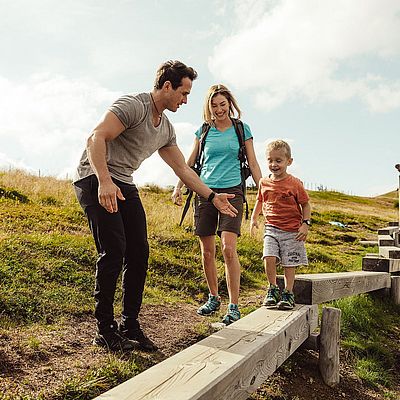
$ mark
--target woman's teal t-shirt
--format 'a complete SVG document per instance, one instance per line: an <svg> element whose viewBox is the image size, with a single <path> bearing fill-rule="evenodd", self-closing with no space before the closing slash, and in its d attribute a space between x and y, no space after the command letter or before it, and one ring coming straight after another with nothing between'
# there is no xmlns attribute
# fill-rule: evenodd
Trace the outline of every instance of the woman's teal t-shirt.
<svg viewBox="0 0 400 400"><path fill-rule="evenodd" d="M238 157L239 145L239 141L233 125L229 128L222 132L212 126L207 134L204 149L204 153L203 164L200 177L205 184L211 188L227 188L236 186L241 183L240 164ZM253 137L249 126L243 122L244 130L244 141ZM201 126L194 134L200 139L202 132Z"/></svg>

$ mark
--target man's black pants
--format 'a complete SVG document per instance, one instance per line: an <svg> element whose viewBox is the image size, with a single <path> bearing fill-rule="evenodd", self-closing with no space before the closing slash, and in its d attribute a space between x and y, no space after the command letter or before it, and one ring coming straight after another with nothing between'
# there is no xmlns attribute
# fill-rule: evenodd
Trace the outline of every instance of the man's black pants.
<svg viewBox="0 0 400 400"><path fill-rule="evenodd" d="M147 239L146 216L136 186L127 184L113 179L114 183L120 188L125 200L118 200L118 212L110 213L98 203L98 181L96 175L92 175L74 183L75 189L78 200L85 212L94 238L98 256L96 267L96 278L94 295L95 299L95 316L98 322L99 332L103 333L115 328L113 303L118 278L122 269L122 322L126 328L135 327L141 305L148 264L149 248Z"/></svg>

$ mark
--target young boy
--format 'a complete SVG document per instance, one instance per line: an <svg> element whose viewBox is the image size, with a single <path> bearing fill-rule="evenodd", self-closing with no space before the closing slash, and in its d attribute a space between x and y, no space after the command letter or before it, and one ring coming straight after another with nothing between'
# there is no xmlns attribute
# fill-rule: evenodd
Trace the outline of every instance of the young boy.
<svg viewBox="0 0 400 400"><path fill-rule="evenodd" d="M291 150L289 145L284 140L277 140L268 144L266 152L268 166L271 173L268 177L260 179L257 198L251 218L250 227L250 235L254 235L254 228L258 228L257 218L262 210L265 220L265 227L263 253L263 257L266 274L270 285L264 300L263 305L271 308L276 306L280 309L293 309L295 303L294 299L293 288L295 276L295 267L308 264L304 243L307 237L308 231L310 225L311 209L308 196L300 180L287 173L287 167L292 164ZM284 267L285 287L281 294L276 281L276 267L279 262Z"/></svg>

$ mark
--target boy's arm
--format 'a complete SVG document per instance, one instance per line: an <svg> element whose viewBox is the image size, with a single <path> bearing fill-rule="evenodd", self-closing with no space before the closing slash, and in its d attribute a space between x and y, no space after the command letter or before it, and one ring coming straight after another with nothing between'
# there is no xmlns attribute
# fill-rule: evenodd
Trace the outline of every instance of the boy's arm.
<svg viewBox="0 0 400 400"><path fill-rule="evenodd" d="M262 202L257 199L251 216L250 227L250 235L253 236L254 234L254 229L258 229L258 217L261 212L262 208Z"/></svg>
<svg viewBox="0 0 400 400"><path fill-rule="evenodd" d="M306 223L302 223L297 234L296 239L301 241L305 241L307 237L308 233L309 227ZM303 220L310 220L311 218L311 206L309 202L305 202L307 203L301 204Z"/></svg>

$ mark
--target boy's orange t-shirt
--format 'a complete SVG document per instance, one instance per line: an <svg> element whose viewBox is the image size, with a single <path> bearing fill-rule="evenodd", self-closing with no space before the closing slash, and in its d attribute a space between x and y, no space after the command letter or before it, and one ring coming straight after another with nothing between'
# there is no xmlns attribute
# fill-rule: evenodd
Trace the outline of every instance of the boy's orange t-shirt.
<svg viewBox="0 0 400 400"><path fill-rule="evenodd" d="M300 205L307 203L309 201L309 197L301 181L297 178L289 174L284 180L274 181L267 177L260 180L257 198L262 204L262 211L265 218L265 223L276 227L285 231L293 232L297 232L302 223L302 211Z"/></svg>

